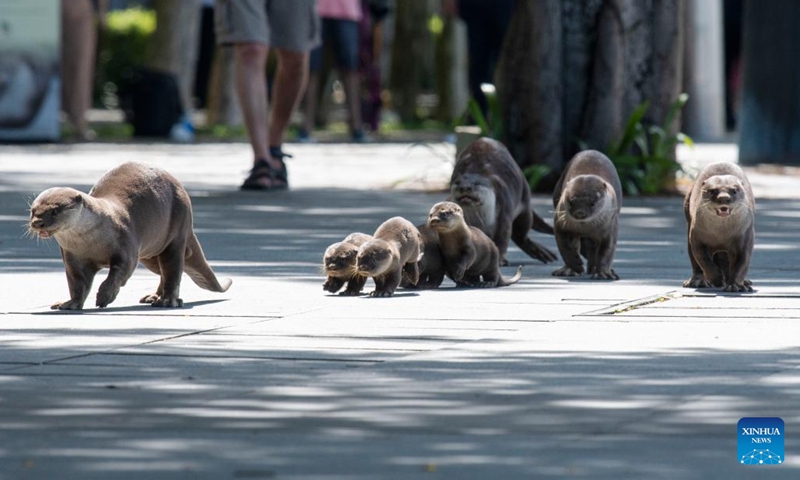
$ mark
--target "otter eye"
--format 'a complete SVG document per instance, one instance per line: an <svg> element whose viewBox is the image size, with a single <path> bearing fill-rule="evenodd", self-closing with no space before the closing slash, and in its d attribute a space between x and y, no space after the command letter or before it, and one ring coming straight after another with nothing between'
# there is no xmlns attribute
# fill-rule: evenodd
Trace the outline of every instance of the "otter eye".
<svg viewBox="0 0 800 480"><path fill-rule="evenodd" d="M712 189L708 190L708 193L713 196L717 196L719 194L719 190L717 189Z"/></svg>
<svg viewBox="0 0 800 480"><path fill-rule="evenodd" d="M736 195L738 192L739 191L735 188L733 188L730 190L730 194L732 195Z"/></svg>

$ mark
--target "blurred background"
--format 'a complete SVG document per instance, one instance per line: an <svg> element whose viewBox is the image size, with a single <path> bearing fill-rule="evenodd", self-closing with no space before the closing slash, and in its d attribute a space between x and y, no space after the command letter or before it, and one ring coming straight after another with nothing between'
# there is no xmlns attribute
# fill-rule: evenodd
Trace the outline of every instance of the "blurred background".
<svg viewBox="0 0 800 480"><path fill-rule="evenodd" d="M342 75L327 48L314 87L315 109L302 102L293 115L290 142L450 142L460 146L481 134L499 139L507 145L536 190L549 191L567 160L581 149L594 148L605 152L616 164L628 194L649 194L671 191L679 164L675 162L676 148L701 143L737 144L740 164L794 165L800 162L800 80L798 70L800 2L784 0L359 0L364 15L359 24L358 102L365 135L353 136ZM234 65L231 50L215 45L213 0L3 0L0 4L0 142L192 142L247 141L234 88Z"/></svg>

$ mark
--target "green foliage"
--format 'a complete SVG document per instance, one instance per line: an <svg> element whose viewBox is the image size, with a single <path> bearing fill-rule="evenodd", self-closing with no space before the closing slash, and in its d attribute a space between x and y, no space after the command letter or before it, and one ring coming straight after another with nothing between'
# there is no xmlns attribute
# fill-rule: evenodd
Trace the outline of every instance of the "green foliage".
<svg viewBox="0 0 800 480"><path fill-rule="evenodd" d="M691 138L681 132L672 136L668 133L681 110L688 100L688 94L682 93L671 106L662 126L654 125L647 127L641 122L649 107L649 101L645 101L634 110L628 119L624 130L619 140L611 144L605 152L617 168L624 192L629 195L650 195L662 192L674 179L676 174L681 168L672 156L676 145L680 143L693 145ZM636 146L635 153L631 150Z"/></svg>
<svg viewBox="0 0 800 480"><path fill-rule="evenodd" d="M531 191L535 191L540 181L546 176L551 173L552 169L548 166L544 165L536 164L527 167L522 171L530 187Z"/></svg>
<svg viewBox="0 0 800 480"><path fill-rule="evenodd" d="M107 14L106 27L101 34L100 47L98 53L94 95L95 103L108 108L119 108L118 96L120 91L125 89L129 85L135 69L142 65L147 45L156 27L156 16L154 11L140 8L112 11Z"/></svg>
<svg viewBox="0 0 800 480"><path fill-rule="evenodd" d="M469 99L467 110L461 118L460 125L467 125L467 119L471 118L472 122L481 129L481 135L495 139L500 140L504 133L504 128L502 120L502 114L495 87L495 85L485 83L481 85L481 89L487 101L487 112L485 116L477 101L473 98Z"/></svg>

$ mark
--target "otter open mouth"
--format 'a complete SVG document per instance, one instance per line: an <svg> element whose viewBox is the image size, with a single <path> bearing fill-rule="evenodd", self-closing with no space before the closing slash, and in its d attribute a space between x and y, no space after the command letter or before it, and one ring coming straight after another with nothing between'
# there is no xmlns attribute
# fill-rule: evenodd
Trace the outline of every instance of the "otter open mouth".
<svg viewBox="0 0 800 480"><path fill-rule="evenodd" d="M716 211L717 215L721 217L725 217L729 216L731 212L730 207L724 205L722 206L717 207Z"/></svg>
<svg viewBox="0 0 800 480"><path fill-rule="evenodd" d="M480 199L476 197L469 195L459 195L456 200L459 204L466 205L479 205L482 203Z"/></svg>

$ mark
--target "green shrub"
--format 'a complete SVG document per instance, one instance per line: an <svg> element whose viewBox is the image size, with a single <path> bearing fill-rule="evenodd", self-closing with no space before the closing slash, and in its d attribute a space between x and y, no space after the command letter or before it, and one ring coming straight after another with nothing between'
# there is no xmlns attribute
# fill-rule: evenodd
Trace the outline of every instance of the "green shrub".
<svg viewBox="0 0 800 480"><path fill-rule="evenodd" d="M142 65L147 45L156 27L156 16L154 11L140 8L110 11L106 18L106 27L101 34L97 62L97 69L95 78L94 99L95 104L107 108L119 108L118 96L120 91L124 90L130 83L136 68Z"/></svg>
<svg viewBox="0 0 800 480"><path fill-rule="evenodd" d="M675 146L680 143L693 145L691 138L681 132L671 136L669 132L673 123L688 100L688 94L682 93L671 106L662 126L654 125L645 128L642 120L649 107L649 101L645 101L637 107L627 120L625 128L620 139L609 146L605 152L616 167L621 181L624 193L630 195L650 195L660 193L673 185L676 173L682 169L673 156Z"/></svg>

